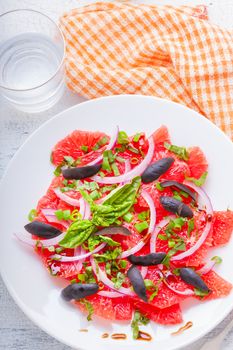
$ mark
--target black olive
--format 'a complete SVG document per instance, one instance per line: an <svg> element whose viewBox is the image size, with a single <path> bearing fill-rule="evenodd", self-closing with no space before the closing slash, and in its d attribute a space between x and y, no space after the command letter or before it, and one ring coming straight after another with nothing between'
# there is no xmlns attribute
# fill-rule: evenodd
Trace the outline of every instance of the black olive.
<svg viewBox="0 0 233 350"><path fill-rule="evenodd" d="M193 217L193 213L190 207L185 204L182 202L172 197L166 196L161 196L160 198L160 202L164 208L165 209L168 211L178 215L182 217L186 217L191 218Z"/></svg>
<svg viewBox="0 0 233 350"><path fill-rule="evenodd" d="M209 288L208 287L202 279L193 269L189 268L180 268L180 276L183 281L204 292L210 292Z"/></svg>
<svg viewBox="0 0 233 350"><path fill-rule="evenodd" d="M185 192L186 193L195 201L197 200L197 194L192 191L191 191L189 187L183 184L173 180L167 180L169 181L164 181L160 183L160 186L164 188L169 187L175 187Z"/></svg>
<svg viewBox="0 0 233 350"><path fill-rule="evenodd" d="M163 174L170 168L174 161L174 158L170 157L166 157L168 158L164 158L160 159L154 163L150 164L141 175L142 181L144 183L149 183L157 179Z"/></svg>
<svg viewBox="0 0 233 350"><path fill-rule="evenodd" d="M38 236L38 237L47 239L55 237L61 234L62 233L60 230L49 224L44 223L39 221L34 221L24 226L25 230L31 234Z"/></svg>
<svg viewBox="0 0 233 350"><path fill-rule="evenodd" d="M105 228L104 228L95 233L97 235L112 235L117 234L124 235L128 236L132 234L130 230L123 226L110 226Z"/></svg>
<svg viewBox="0 0 233 350"><path fill-rule="evenodd" d="M138 296L141 299L146 302L148 301L145 284L142 276L141 273L136 266L132 265L127 272L127 275L132 285L135 292Z"/></svg>
<svg viewBox="0 0 233 350"><path fill-rule="evenodd" d="M64 178L69 180L76 179L74 180L82 179L93 176L94 175L101 169L102 164L98 164L94 165L88 166L69 168L63 169L62 172Z"/></svg>
<svg viewBox="0 0 233 350"><path fill-rule="evenodd" d="M77 300L81 299L94 294L99 290L99 288L98 284L94 283L86 284L76 283L74 283L67 286L67 287L63 289L61 294L63 298L67 301L70 301L74 299Z"/></svg>
<svg viewBox="0 0 233 350"><path fill-rule="evenodd" d="M160 264L162 262L166 255L166 253L160 252L156 253L153 253L145 255L139 256L131 255L127 258L131 263L135 265L146 266L151 266Z"/></svg>

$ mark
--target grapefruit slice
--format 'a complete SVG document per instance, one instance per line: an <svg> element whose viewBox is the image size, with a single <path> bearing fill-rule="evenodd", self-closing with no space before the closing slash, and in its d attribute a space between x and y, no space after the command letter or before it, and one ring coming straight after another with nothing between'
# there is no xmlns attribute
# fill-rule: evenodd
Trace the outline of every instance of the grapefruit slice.
<svg viewBox="0 0 233 350"><path fill-rule="evenodd" d="M157 129L152 135L154 142L157 146L157 144L166 142L170 143L170 136L168 130L169 129L165 126L163 125Z"/></svg>
<svg viewBox="0 0 233 350"><path fill-rule="evenodd" d="M214 271L210 271L210 272L202 276L203 279L209 288L212 292L207 296L204 299L204 300L208 299L214 299L224 297L230 294L230 293L232 289L232 284L227 281L221 277Z"/></svg>
<svg viewBox="0 0 233 350"><path fill-rule="evenodd" d="M109 137L105 134L101 132L96 132L76 130L70 134L56 144L52 151L51 158L52 163L57 166L61 164L64 160L64 156L71 156L76 160L80 157L82 157L82 164L86 164L91 161L97 158L103 150L101 149L94 151L91 149L105 136L109 141ZM82 148L82 146L87 146L87 154Z"/></svg>
<svg viewBox="0 0 233 350"><path fill-rule="evenodd" d="M198 178L205 172L208 170L208 165L207 160L202 150L198 147L192 147L188 149L189 153L189 158L187 162L188 165L190 170L191 176L191 177Z"/></svg>
<svg viewBox="0 0 233 350"><path fill-rule="evenodd" d="M110 298L98 295L95 295L87 298L86 297L93 307L94 311L94 315L105 318L105 319L114 320L131 320L132 316L132 304L130 298L126 297L126 296L118 298ZM82 312L86 313L86 309L85 305L81 304L80 302L76 302L78 306Z"/></svg>
<svg viewBox="0 0 233 350"><path fill-rule="evenodd" d="M182 313L179 304L176 304L166 308L160 309L145 303L141 302L136 302L134 305L135 308L148 318L153 321L160 324L167 325L179 324L183 321L182 317Z"/></svg>
<svg viewBox="0 0 233 350"><path fill-rule="evenodd" d="M217 246L222 245L228 243L231 237L231 235L233 231L233 211L229 210L227 211L218 211L214 212L213 223L213 240L212 244L213 246Z"/></svg>

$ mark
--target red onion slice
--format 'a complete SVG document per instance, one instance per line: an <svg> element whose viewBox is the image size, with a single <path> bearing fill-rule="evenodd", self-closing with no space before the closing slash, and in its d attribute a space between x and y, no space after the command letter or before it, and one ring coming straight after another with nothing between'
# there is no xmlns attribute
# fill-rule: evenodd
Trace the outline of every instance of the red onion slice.
<svg viewBox="0 0 233 350"><path fill-rule="evenodd" d="M216 264L216 261L214 260L209 260L202 268L196 271L197 273L201 275L206 274L212 270Z"/></svg>
<svg viewBox="0 0 233 350"><path fill-rule="evenodd" d="M191 248L184 252L172 257L171 260L173 261L177 261L185 258L188 257L196 252L201 246L205 241L210 231L212 226L212 222L208 221L207 221L206 225L199 239ZM205 205L207 215L213 215L213 209L210 200L205 191L201 188L192 183L193 182L184 181L184 184L195 190L202 199Z"/></svg>
<svg viewBox="0 0 233 350"><path fill-rule="evenodd" d="M81 270L83 266L84 265L82 265L85 260L85 258L81 259L80 259L76 265L76 268L78 274ZM85 255L85 250L81 247L79 247L75 249L74 255L81 255L81 256Z"/></svg>
<svg viewBox="0 0 233 350"><path fill-rule="evenodd" d="M107 243L102 243L92 251L84 254L82 255L69 256L65 256L57 254L56 254L52 256L51 255L51 259L54 259L59 261L60 262L73 262L81 260L86 258L98 252L104 248L106 244Z"/></svg>
<svg viewBox="0 0 233 350"><path fill-rule="evenodd" d="M98 175L93 175L92 180L102 184L115 184L132 180L135 176L140 176L150 163L153 157L154 151L154 143L152 135L148 140L149 146L147 154L140 164L136 167L129 171L128 173L113 177L102 177Z"/></svg>
<svg viewBox="0 0 233 350"><path fill-rule="evenodd" d="M63 226L67 229L69 227L70 223L68 221L62 220L58 220L55 214L56 210L54 209L49 209L45 208L47 209L42 209L41 211L43 215L44 215L48 222L53 223L61 224Z"/></svg>
<svg viewBox="0 0 233 350"><path fill-rule="evenodd" d="M183 291L180 291L170 285L166 278L162 272L158 271L158 273L161 279L162 277L163 279L163 281L166 286L172 291L177 294L183 296L191 296L195 295L194 291L190 289L188 289L188 288Z"/></svg>
<svg viewBox="0 0 233 350"><path fill-rule="evenodd" d="M148 267L146 266L142 266L141 269L141 274L143 279L145 279L146 276L148 271Z"/></svg>
<svg viewBox="0 0 233 350"><path fill-rule="evenodd" d="M58 242L60 241L65 237L66 233L67 232L65 232L60 235L56 237L51 239L47 239L41 240L32 239L30 234L23 232L19 233L14 233L15 237L23 243L31 246L34 247L39 240L43 246L45 247L54 246L60 243Z"/></svg>
<svg viewBox="0 0 233 350"><path fill-rule="evenodd" d="M99 291L97 294L101 296L112 298L124 297L124 295L120 293L111 291L106 291L102 290L104 291Z"/></svg>
<svg viewBox="0 0 233 350"><path fill-rule="evenodd" d="M127 159L125 160L125 164L124 175L126 175L131 169L131 167L129 159ZM120 184L123 185L129 182L127 181L125 181Z"/></svg>
<svg viewBox="0 0 233 350"><path fill-rule="evenodd" d="M110 139L110 141L106 148L105 149L105 150L109 150L113 149L115 145L117 142L119 131L119 127L117 126L112 135ZM101 162L103 158L102 154L101 156L100 156L94 160L87 164L88 166L97 164Z"/></svg>
<svg viewBox="0 0 233 350"><path fill-rule="evenodd" d="M119 293L132 296L136 296L135 295L131 290L132 289L128 288L120 287L119 289L115 288L114 283L109 279L104 271L98 265L98 271L97 273L96 265L92 256L90 259L92 267L93 270L95 274L103 284Z"/></svg>
<svg viewBox="0 0 233 350"><path fill-rule="evenodd" d="M153 199L152 198L148 192L144 190L142 190L141 194L143 198L146 202L150 210L150 222L148 230L149 233L151 233L153 232L155 228L156 218L156 210Z"/></svg>
<svg viewBox="0 0 233 350"><path fill-rule="evenodd" d="M66 194L62 192L61 191L59 188L55 188L57 189L53 189L53 190L57 197L68 204L73 206L75 207L79 207L80 205L79 199L75 199L70 197Z"/></svg>

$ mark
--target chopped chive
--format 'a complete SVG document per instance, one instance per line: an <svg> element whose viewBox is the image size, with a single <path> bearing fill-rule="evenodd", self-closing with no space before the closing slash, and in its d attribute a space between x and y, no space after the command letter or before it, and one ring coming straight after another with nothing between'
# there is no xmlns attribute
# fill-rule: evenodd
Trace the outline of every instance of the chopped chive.
<svg viewBox="0 0 233 350"><path fill-rule="evenodd" d="M137 223L134 225L135 229L140 233L149 227L148 223L146 222L148 221L142 221L144 222Z"/></svg>
<svg viewBox="0 0 233 350"><path fill-rule="evenodd" d="M122 157L118 156L117 155L116 160L121 163L125 163L125 159Z"/></svg>
<svg viewBox="0 0 233 350"><path fill-rule="evenodd" d="M64 164L60 164L62 165L57 166L54 171L53 174L57 177L59 177L62 171L62 166L63 168Z"/></svg>
<svg viewBox="0 0 233 350"><path fill-rule="evenodd" d="M164 188L161 186L160 182L156 182L155 184L156 188L160 191L164 191Z"/></svg>
<svg viewBox="0 0 233 350"><path fill-rule="evenodd" d="M173 248L176 244L176 242L172 240L169 240L168 242L168 246L169 248Z"/></svg>
<svg viewBox="0 0 233 350"><path fill-rule="evenodd" d="M145 221L148 217L149 219L149 211L144 211L142 212L141 212L137 215L139 220L141 221Z"/></svg>
<svg viewBox="0 0 233 350"><path fill-rule="evenodd" d="M189 159L189 154L186 148L185 147L181 147L174 145L172 145L166 142L164 142L164 146L173 153L177 155L180 159L182 159L186 161Z"/></svg>
<svg viewBox="0 0 233 350"><path fill-rule="evenodd" d="M81 148L82 151L86 153L88 152L88 146L82 145Z"/></svg>
<svg viewBox="0 0 233 350"><path fill-rule="evenodd" d="M94 200L96 200L100 198L101 197L100 193L96 190L94 190L94 191L90 193L90 197Z"/></svg>
<svg viewBox="0 0 233 350"><path fill-rule="evenodd" d="M72 279L70 282L70 284L78 283L77 282L77 280L76 279Z"/></svg>
<svg viewBox="0 0 233 350"><path fill-rule="evenodd" d="M97 174L99 174L101 178L105 177L105 175L102 171L98 171L100 172Z"/></svg>
<svg viewBox="0 0 233 350"><path fill-rule="evenodd" d="M140 154L140 151L137 149L133 147L129 146L128 149L130 151L133 153L138 154Z"/></svg>
<svg viewBox="0 0 233 350"><path fill-rule="evenodd" d="M143 134L144 133L136 133L133 138L134 143L135 142L138 142L140 138Z"/></svg>
<svg viewBox="0 0 233 350"><path fill-rule="evenodd" d="M110 172L111 172L111 167L109 161L108 155L108 151L104 151L103 153L103 157L102 168L107 171Z"/></svg>
<svg viewBox="0 0 233 350"><path fill-rule="evenodd" d="M127 144L129 143L129 139L127 133L123 131L120 131L118 134L118 144L124 144L122 145Z"/></svg>
<svg viewBox="0 0 233 350"><path fill-rule="evenodd" d="M115 160L115 156L111 150L107 150L109 151L106 151L108 156L109 162L110 164L114 162Z"/></svg>
<svg viewBox="0 0 233 350"><path fill-rule="evenodd" d="M173 198L178 199L176 200L182 201L182 197L180 196L179 192L175 191L173 191Z"/></svg>
<svg viewBox="0 0 233 350"><path fill-rule="evenodd" d="M108 143L108 138L105 136L103 137L98 141L94 147L92 147L92 150L95 151L99 149L101 147Z"/></svg>
<svg viewBox="0 0 233 350"><path fill-rule="evenodd" d="M73 165L75 161L73 157L71 156L64 156L64 159L68 166L72 166Z"/></svg>
<svg viewBox="0 0 233 350"><path fill-rule="evenodd" d="M37 213L36 209L31 209L31 210L28 215L28 219L30 222L34 220L37 215Z"/></svg>
<svg viewBox="0 0 233 350"><path fill-rule="evenodd" d="M132 214L128 212L128 213L123 216L123 218L126 222L130 223L133 219L133 215Z"/></svg>
<svg viewBox="0 0 233 350"><path fill-rule="evenodd" d="M120 174L118 167L116 163L113 163L111 166L114 174L115 176L119 176Z"/></svg>
<svg viewBox="0 0 233 350"><path fill-rule="evenodd" d="M163 240L164 240L164 241L168 239L167 236L160 234L158 235L158 239Z"/></svg>
<svg viewBox="0 0 233 350"><path fill-rule="evenodd" d="M127 267L127 261L125 260L120 260L120 262L119 263L121 268L124 269Z"/></svg>
<svg viewBox="0 0 233 350"><path fill-rule="evenodd" d="M63 220L63 211L61 210L57 210L56 212L55 210L55 215L58 220Z"/></svg>

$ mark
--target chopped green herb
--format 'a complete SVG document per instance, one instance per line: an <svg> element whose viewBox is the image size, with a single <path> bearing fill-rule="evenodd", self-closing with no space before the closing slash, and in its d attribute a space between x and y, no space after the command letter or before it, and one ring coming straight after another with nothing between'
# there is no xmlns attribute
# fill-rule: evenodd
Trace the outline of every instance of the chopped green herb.
<svg viewBox="0 0 233 350"><path fill-rule="evenodd" d="M134 216L130 213L129 212L123 216L123 219L128 223L129 223L133 220Z"/></svg>
<svg viewBox="0 0 233 350"><path fill-rule="evenodd" d="M154 290L155 285L154 285L153 281L149 279L145 279L144 282L146 289L150 291L153 290Z"/></svg>
<svg viewBox="0 0 233 350"><path fill-rule="evenodd" d="M74 165L75 161L73 157L69 156L64 156L64 159L67 165L70 166Z"/></svg>
<svg viewBox="0 0 233 350"><path fill-rule="evenodd" d="M101 147L107 144L108 142L108 138L105 136L103 137L98 141L94 147L92 147L92 150L95 151L99 149Z"/></svg>
<svg viewBox="0 0 233 350"><path fill-rule="evenodd" d="M175 153L179 158L185 160L186 162L189 158L189 155L187 149L185 147L181 147L174 145L172 145L166 142L164 142L164 146L173 153Z"/></svg>
<svg viewBox="0 0 233 350"><path fill-rule="evenodd" d="M113 250L106 251L102 254L93 254L94 258L98 260L98 262L103 262L111 260L115 260L121 255L122 251L123 250L119 247L118 247Z"/></svg>
<svg viewBox="0 0 233 350"><path fill-rule="evenodd" d="M121 287L124 282L126 278L126 275L121 272L118 272L116 276L117 277L113 277L112 280L114 283L114 287L117 289L121 288Z"/></svg>
<svg viewBox="0 0 233 350"><path fill-rule="evenodd" d="M55 210L55 215L58 220L70 220L71 213L70 210L57 210L56 212Z"/></svg>
<svg viewBox="0 0 233 350"><path fill-rule="evenodd" d="M99 189L99 187L98 183L94 181L88 182L89 181L84 181L83 186L82 184L82 188L89 191L93 191Z"/></svg>
<svg viewBox="0 0 233 350"><path fill-rule="evenodd" d="M94 191L90 193L90 197L94 200L98 200L97 199L101 198L101 197L100 193L96 190L94 190Z"/></svg>
<svg viewBox="0 0 233 350"><path fill-rule="evenodd" d="M195 226L194 225L194 218L190 218L192 219L188 220L188 224L187 233L188 237L190 237L190 233L193 231Z"/></svg>
<svg viewBox="0 0 233 350"><path fill-rule="evenodd" d="M121 163L125 163L125 159L119 156L116 156L116 160Z"/></svg>
<svg viewBox="0 0 233 350"><path fill-rule="evenodd" d="M120 144L124 145L129 143L129 139L127 133L123 131L120 131L118 134L118 144Z"/></svg>
<svg viewBox="0 0 233 350"><path fill-rule="evenodd" d="M182 201L182 197L180 195L178 191L173 191L173 198L178 199L176 200Z"/></svg>
<svg viewBox="0 0 233 350"><path fill-rule="evenodd" d="M138 142L141 137L142 135L143 137L143 133L136 133L133 138L134 143L135 142Z"/></svg>
<svg viewBox="0 0 233 350"><path fill-rule="evenodd" d="M31 209L28 215L28 220L31 222L34 220L37 215L37 210L35 209Z"/></svg>
<svg viewBox="0 0 233 350"><path fill-rule="evenodd" d="M104 186L101 188L100 189L101 193L103 194L107 192L111 192L113 190L118 186L116 185L110 185L108 186Z"/></svg>
<svg viewBox="0 0 233 350"><path fill-rule="evenodd" d="M108 151L104 151L103 153L103 157L102 168L107 171L110 172L111 172L111 167L109 161L108 155Z"/></svg>
<svg viewBox="0 0 233 350"><path fill-rule="evenodd" d="M131 324L131 328L133 332L133 339L137 339L139 335L139 326L142 325L147 325L150 321L150 320L139 312L140 311L135 311L133 319Z"/></svg>
<svg viewBox="0 0 233 350"><path fill-rule="evenodd" d="M168 237L166 235L158 234L157 238L158 236L158 239L166 241L167 239L168 241Z"/></svg>
<svg viewBox="0 0 233 350"><path fill-rule="evenodd" d="M199 289L195 288L194 291L195 295L201 297L199 298L203 298L209 294L209 292L207 291L203 291Z"/></svg>
<svg viewBox="0 0 233 350"><path fill-rule="evenodd" d="M64 164L57 166L54 171L53 174L57 177L59 177L62 171L62 166L63 168Z"/></svg>
<svg viewBox="0 0 233 350"><path fill-rule="evenodd" d="M222 258L218 256L215 256L210 259L213 261L215 261L216 264L221 264L222 262Z"/></svg>
<svg viewBox="0 0 233 350"><path fill-rule="evenodd" d="M143 221L149 218L149 211L142 211L144 212L140 212L137 216L140 221Z"/></svg>
<svg viewBox="0 0 233 350"><path fill-rule="evenodd" d="M173 240L169 240L168 242L168 246L169 248L173 248L175 246L176 242Z"/></svg>
<svg viewBox="0 0 233 350"><path fill-rule="evenodd" d="M173 255L177 253L177 251L184 251L185 249L185 244L182 240L181 242L176 243L176 245L169 251L168 252L164 259L163 258L162 264L166 266L167 267L169 267L170 263L170 260Z"/></svg>
<svg viewBox="0 0 233 350"><path fill-rule="evenodd" d="M49 250L47 251L51 252L55 252L55 247L54 246L50 246L46 248Z"/></svg>
<svg viewBox="0 0 233 350"><path fill-rule="evenodd" d="M79 281L87 283L94 283L96 282L95 279L92 268L91 266L84 266L85 270L85 272L80 274L77 275L79 276L77 276L79 280Z"/></svg>
<svg viewBox="0 0 233 350"><path fill-rule="evenodd" d="M179 192L184 198L188 198L189 197L188 193L184 192L186 191L180 190Z"/></svg>
<svg viewBox="0 0 233 350"><path fill-rule="evenodd" d="M137 149L133 147L129 146L128 149L130 151L133 153L138 154L140 154L140 151Z"/></svg>
<svg viewBox="0 0 233 350"><path fill-rule="evenodd" d="M74 284L78 282L77 281L76 279L72 279L70 282L70 284Z"/></svg>
<svg viewBox="0 0 233 350"><path fill-rule="evenodd" d="M85 153L89 152L88 151L88 146L82 145L81 148L81 150Z"/></svg>
<svg viewBox="0 0 233 350"><path fill-rule="evenodd" d="M104 172L100 171L99 170L99 174L101 178L105 177L105 176Z"/></svg>
<svg viewBox="0 0 233 350"><path fill-rule="evenodd" d="M164 191L164 188L161 186L160 182L157 182L156 181L155 186L159 191Z"/></svg>
<svg viewBox="0 0 233 350"><path fill-rule="evenodd" d="M121 260L120 259L119 264L122 269L125 269L127 266L127 261L125 260Z"/></svg>
<svg viewBox="0 0 233 350"><path fill-rule="evenodd" d="M148 222L146 221L142 221L144 222L137 223L134 225L135 229L140 233L149 227Z"/></svg>
<svg viewBox="0 0 233 350"><path fill-rule="evenodd" d="M174 269L173 269L172 273L177 276L181 275L180 274L180 268L176 268Z"/></svg>
<svg viewBox="0 0 233 350"><path fill-rule="evenodd" d="M85 306L88 313L87 320L90 321L92 320L92 316L94 312L94 310L93 306L88 300L84 298L85 299L80 300L79 302Z"/></svg>
<svg viewBox="0 0 233 350"><path fill-rule="evenodd" d="M55 249L56 253L59 254L65 249L62 247L58 247L56 248Z"/></svg>
<svg viewBox="0 0 233 350"><path fill-rule="evenodd" d="M206 180L208 173L209 172L205 172L197 179L193 177L186 177L186 180L193 182L196 186L200 187L203 186Z"/></svg>
<svg viewBox="0 0 233 350"><path fill-rule="evenodd" d="M114 175L115 176L119 176L120 174L119 169L116 163L112 163L112 165L111 165Z"/></svg>

